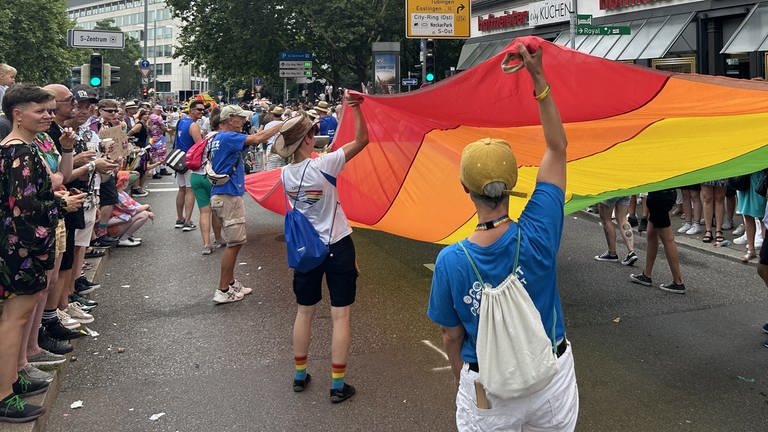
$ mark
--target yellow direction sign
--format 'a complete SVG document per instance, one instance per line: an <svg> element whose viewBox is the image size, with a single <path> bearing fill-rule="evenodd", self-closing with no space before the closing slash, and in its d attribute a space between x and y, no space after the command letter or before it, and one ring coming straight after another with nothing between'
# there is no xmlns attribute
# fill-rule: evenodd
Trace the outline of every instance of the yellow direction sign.
<svg viewBox="0 0 768 432"><path fill-rule="evenodd" d="M470 20L471 0L406 0L406 38L436 38L457 39L470 37Z"/></svg>

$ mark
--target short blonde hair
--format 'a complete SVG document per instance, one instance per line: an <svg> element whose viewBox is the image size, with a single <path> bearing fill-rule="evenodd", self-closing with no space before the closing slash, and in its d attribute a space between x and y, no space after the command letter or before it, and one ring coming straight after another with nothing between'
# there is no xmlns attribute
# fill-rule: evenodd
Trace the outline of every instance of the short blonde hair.
<svg viewBox="0 0 768 432"><path fill-rule="evenodd" d="M13 67L5 63L0 63L0 76L4 76L9 74L13 74L17 73L17 70Z"/></svg>

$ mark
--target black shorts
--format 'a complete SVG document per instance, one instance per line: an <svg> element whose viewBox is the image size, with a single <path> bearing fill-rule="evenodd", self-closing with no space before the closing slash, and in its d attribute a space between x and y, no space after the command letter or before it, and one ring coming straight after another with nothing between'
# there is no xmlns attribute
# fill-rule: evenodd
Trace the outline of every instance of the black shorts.
<svg viewBox="0 0 768 432"><path fill-rule="evenodd" d="M66 232L66 247L59 267L59 271L71 270L73 265L75 244L75 228L71 228L67 227Z"/></svg>
<svg viewBox="0 0 768 432"><path fill-rule="evenodd" d="M111 176L108 180L102 182L100 188L100 192L99 196L100 200L100 205L101 207L118 204L119 203L118 192L115 177Z"/></svg>
<svg viewBox="0 0 768 432"><path fill-rule="evenodd" d="M653 192L649 193L646 201L649 212L649 222L651 222L655 228L666 228L671 226L671 222L669 214L670 210L674 207L676 199L676 194L665 192Z"/></svg>
<svg viewBox="0 0 768 432"><path fill-rule="evenodd" d="M768 265L768 246L764 243L760 250L759 257L759 264Z"/></svg>
<svg viewBox="0 0 768 432"><path fill-rule="evenodd" d="M348 306L354 303L356 294L356 281L358 274L355 262L355 248L351 236L347 236L330 246L330 253L323 263L316 268L306 273L294 271L293 287L297 303L304 306L311 306L317 304L322 298L322 279L325 274L330 295L331 305L335 307L341 307Z"/></svg>

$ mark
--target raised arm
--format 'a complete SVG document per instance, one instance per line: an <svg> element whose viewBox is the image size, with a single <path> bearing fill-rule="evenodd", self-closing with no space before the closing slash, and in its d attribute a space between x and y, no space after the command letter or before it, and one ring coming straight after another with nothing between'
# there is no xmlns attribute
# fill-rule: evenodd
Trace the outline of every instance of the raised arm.
<svg viewBox="0 0 768 432"><path fill-rule="evenodd" d="M526 69L532 78L535 96L538 102L541 122L546 143L546 149L538 172L537 181L550 183L560 187L564 192L566 184L566 165L567 157L566 153L567 141L560 115L544 73L542 63L543 48L539 48L535 53L530 54L523 44L518 44L518 51L523 60Z"/></svg>
<svg viewBox="0 0 768 432"><path fill-rule="evenodd" d="M262 130L256 133L247 136L245 142L245 146L256 145L264 142L277 133L282 125L282 123L277 125L270 128L271 129Z"/></svg>
<svg viewBox="0 0 768 432"><path fill-rule="evenodd" d="M353 141L346 144L341 148L344 150L346 162L350 160L366 147L369 142L367 126L360 108L360 104L364 101L361 95L353 95L347 92L346 96L348 104L348 108L351 108L355 119L355 136Z"/></svg>

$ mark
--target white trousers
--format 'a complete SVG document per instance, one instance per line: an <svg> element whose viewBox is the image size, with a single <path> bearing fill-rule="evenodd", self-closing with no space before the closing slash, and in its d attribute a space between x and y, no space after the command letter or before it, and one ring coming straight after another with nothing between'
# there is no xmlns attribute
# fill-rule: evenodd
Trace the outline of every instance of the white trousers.
<svg viewBox="0 0 768 432"><path fill-rule="evenodd" d="M490 431L529 432L558 431L574 431L578 415L579 399L572 352L570 344L558 361L558 372L547 387L529 397L510 399L501 399L491 394L487 394L487 398L490 403L490 409L478 409L476 399L475 381L479 380L479 373L469 370L466 363L462 369L456 400L457 409L456 414L457 428L459 432L486 432Z"/></svg>

